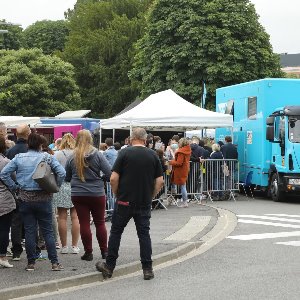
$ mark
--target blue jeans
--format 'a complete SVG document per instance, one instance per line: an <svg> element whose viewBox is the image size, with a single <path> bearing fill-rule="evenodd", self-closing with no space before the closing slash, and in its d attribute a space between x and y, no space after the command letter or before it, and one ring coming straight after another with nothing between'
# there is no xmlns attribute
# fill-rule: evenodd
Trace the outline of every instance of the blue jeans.
<svg viewBox="0 0 300 300"><path fill-rule="evenodd" d="M220 176L216 177L213 177L213 188L215 192L213 192L213 196L214 195L218 197L221 198L223 194L220 190L222 190L223 184L222 177Z"/></svg>
<svg viewBox="0 0 300 300"><path fill-rule="evenodd" d="M140 249L140 257L143 269L152 268L152 261L151 257L152 253L152 248L150 234L150 219L151 215L150 210L139 210L134 210L128 206L118 205L116 203L115 209L113 213L112 219L112 223L109 240L108 247L108 254L106 260L108 267L113 270L115 268L122 234L124 230L131 218L133 218L135 223L137 234L139 239Z"/></svg>
<svg viewBox="0 0 300 300"><path fill-rule="evenodd" d="M186 186L186 184L182 185L178 185L180 188L182 196L182 199L185 203L188 199L188 196ZM171 188L175 188L174 189L177 187L175 186L177 185L173 184L172 183Z"/></svg>
<svg viewBox="0 0 300 300"><path fill-rule="evenodd" d="M9 234L13 212L10 212L10 213L0 216L0 257L5 257L7 252L7 248L9 244Z"/></svg>
<svg viewBox="0 0 300 300"><path fill-rule="evenodd" d="M36 257L36 248L37 228L37 224L38 224L42 232L45 242L49 258L52 264L54 263L58 263L57 254L52 224L52 205L51 201L43 202L24 202L20 202L19 210L22 217L24 223L25 233L25 245L27 256L28 264L34 264Z"/></svg>

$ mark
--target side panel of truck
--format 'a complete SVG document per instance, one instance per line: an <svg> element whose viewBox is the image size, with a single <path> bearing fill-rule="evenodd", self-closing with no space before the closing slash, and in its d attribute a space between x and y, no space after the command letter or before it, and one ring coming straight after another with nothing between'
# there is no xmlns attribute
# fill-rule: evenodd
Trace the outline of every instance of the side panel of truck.
<svg viewBox="0 0 300 300"><path fill-rule="evenodd" d="M294 79L264 79L217 89L216 94L216 111L225 113L227 104L234 100L234 116L233 143L237 145L238 149L240 166L240 181L249 183L264 187L268 186L268 173L271 163L275 162L281 164L282 159L279 152L278 144L273 144L266 140L266 118L278 108L287 105L300 105L299 101L300 93L300 80ZM216 140L223 139L225 135L231 135L228 129L216 129ZM255 115L250 116L248 111L250 103L254 104L256 98L256 107ZM277 153L275 159L272 155L272 146L273 148L273 153ZM255 105L251 105L252 109Z"/></svg>

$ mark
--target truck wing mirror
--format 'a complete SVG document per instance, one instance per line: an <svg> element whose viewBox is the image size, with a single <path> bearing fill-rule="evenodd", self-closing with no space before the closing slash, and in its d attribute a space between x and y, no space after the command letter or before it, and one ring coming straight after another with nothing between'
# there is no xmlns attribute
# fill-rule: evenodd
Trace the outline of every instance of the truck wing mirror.
<svg viewBox="0 0 300 300"><path fill-rule="evenodd" d="M273 126L274 124L274 120L275 120L274 116L269 116L271 117L267 117L266 121L266 125Z"/></svg>
<svg viewBox="0 0 300 300"><path fill-rule="evenodd" d="M274 126L267 126L266 131L266 139L270 141L271 142L275 141L274 140Z"/></svg>

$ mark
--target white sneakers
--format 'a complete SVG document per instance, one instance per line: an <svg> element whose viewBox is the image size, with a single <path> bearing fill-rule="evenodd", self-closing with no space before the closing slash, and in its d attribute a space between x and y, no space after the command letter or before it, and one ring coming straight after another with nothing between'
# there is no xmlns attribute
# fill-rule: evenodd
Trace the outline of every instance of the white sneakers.
<svg viewBox="0 0 300 300"><path fill-rule="evenodd" d="M69 252L68 246L65 246L61 248L61 254L68 254Z"/></svg>
<svg viewBox="0 0 300 300"><path fill-rule="evenodd" d="M80 248L76 246L72 246L72 247L71 253L74 254L78 254L80 252Z"/></svg>
<svg viewBox="0 0 300 300"><path fill-rule="evenodd" d="M70 250L70 253L74 254L78 254L80 252L80 248L76 246L72 246ZM69 248L68 246L64 246L63 248L62 246L61 253L62 254L68 254L69 252Z"/></svg>
<svg viewBox="0 0 300 300"><path fill-rule="evenodd" d="M186 201L181 202L178 206L180 208L187 208L188 206L188 202Z"/></svg>
<svg viewBox="0 0 300 300"><path fill-rule="evenodd" d="M11 268L14 266L12 265L6 260L0 259L0 266L7 268Z"/></svg>

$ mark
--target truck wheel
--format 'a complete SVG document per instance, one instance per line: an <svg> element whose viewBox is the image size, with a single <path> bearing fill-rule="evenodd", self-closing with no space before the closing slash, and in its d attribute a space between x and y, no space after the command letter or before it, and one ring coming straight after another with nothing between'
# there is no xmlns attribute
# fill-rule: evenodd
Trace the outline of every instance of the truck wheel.
<svg viewBox="0 0 300 300"><path fill-rule="evenodd" d="M273 200L273 201L277 202L285 200L284 199L284 192L282 191L280 191L278 182L279 182L278 174L276 173L275 172L272 176L271 180L270 189L271 196Z"/></svg>

